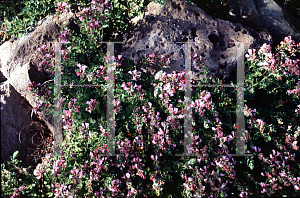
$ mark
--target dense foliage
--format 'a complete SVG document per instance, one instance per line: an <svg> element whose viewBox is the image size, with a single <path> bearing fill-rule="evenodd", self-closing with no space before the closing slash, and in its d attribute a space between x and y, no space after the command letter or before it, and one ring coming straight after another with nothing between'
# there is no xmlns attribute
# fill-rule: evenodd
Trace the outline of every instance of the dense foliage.
<svg viewBox="0 0 300 198"><path fill-rule="evenodd" d="M170 57L166 55L145 54L141 65L130 64L130 68L125 69L120 66L121 56L111 57L107 56L101 51L97 42L99 38L98 32L117 25L113 20L120 23L124 18L115 16L131 9L138 13L137 2L132 2L123 8L120 2L119 9L114 9L119 4L100 1L92 1L97 18L88 15L91 5L81 13L79 21L84 27L78 35L66 28L60 35L62 42L69 41L70 43L62 45L62 65L63 69L62 84L74 86L69 88L64 87L60 104L63 110L64 133L67 141L63 144L64 152L61 156L46 157L43 162L32 168L21 168L17 159L17 151L12 158L13 169L7 170L1 164L1 197L108 197L216 197L237 196L241 197L282 196L299 197L299 154L298 137L300 133L300 75L299 60L300 44L295 44L288 36L273 53L268 45L264 45L258 50L252 49L247 52L245 64L245 104L244 111L246 127L245 135L246 149L253 156L231 157L236 151L236 125L236 88L212 87L203 87L193 88L191 105L193 118L192 128L193 140L187 149L198 156L175 156L184 152L184 109L188 102L184 99L185 85L184 73L166 75L161 72L146 79L140 79L137 69L143 65L159 64L162 68L167 66ZM109 152L107 142L107 127L106 114L108 63L109 58L114 59L115 73L114 109L116 125L116 153L122 155L106 157L100 156ZM45 110L49 113L53 113L54 83L49 82L42 85L32 82L28 91L32 92L38 100L38 106L34 108L35 112ZM38 68L55 73L53 50L41 45L38 49L41 55L48 58L48 62L42 62ZM203 64L204 59L196 54L191 54L192 62L196 67L206 69ZM57 7L61 12L67 3L57 3ZM99 85L99 87L73 87L85 84ZM212 79L203 79L202 83L207 84Z"/></svg>

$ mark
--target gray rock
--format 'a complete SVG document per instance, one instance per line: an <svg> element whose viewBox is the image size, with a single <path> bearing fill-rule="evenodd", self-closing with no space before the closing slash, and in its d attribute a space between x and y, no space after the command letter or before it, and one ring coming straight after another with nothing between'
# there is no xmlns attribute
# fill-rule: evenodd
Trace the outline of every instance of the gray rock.
<svg viewBox="0 0 300 198"><path fill-rule="evenodd" d="M31 131L32 127L31 126L32 121L30 113L31 113L28 103L25 98L20 95L8 81L6 81L1 83L0 87L1 95L1 164L4 163L7 165L7 161L10 161L10 157L17 149L21 154L16 158L23 161L23 165L27 166L26 165L27 160L34 149L36 148L35 145L38 141L34 137Z"/></svg>
<svg viewBox="0 0 300 198"><path fill-rule="evenodd" d="M236 23L240 23L247 26L251 27L257 31L261 31L265 30L271 34L276 44L279 44L280 41L284 40L284 37L289 36L298 43L300 40L300 30L295 23L296 22L289 19L295 19L285 8L280 6L275 0L237 0L235 1L230 1L226 7L224 13L222 14L222 18ZM229 14L234 13L236 14Z"/></svg>
<svg viewBox="0 0 300 198"><path fill-rule="evenodd" d="M123 36L123 44L120 50L119 48L117 53L128 59L132 59L135 64L139 63L142 55L146 54L148 55L154 53L158 56L165 54L171 55L171 59L170 68L162 69L167 73L184 71L185 60L184 59L184 46L178 42L188 41L189 42L200 42L191 44L191 50L194 54L198 54L205 58L205 64L211 71L209 75L214 78L218 77L228 84L231 80L235 82L235 75L233 74L236 70L236 59L237 45L229 42L250 42L245 44L245 50L258 47L264 43L272 43L272 37L265 33L260 35L250 28L246 28L239 24L234 24L230 22L219 19L214 20L193 3L187 2L182 2L178 0L171 0L162 8L161 4L149 3L142 17L136 17L130 21L129 27ZM144 67L140 70L142 74L153 75L160 67L150 68ZM204 77L193 67L193 79L198 80Z"/></svg>
<svg viewBox="0 0 300 198"><path fill-rule="evenodd" d="M18 140L17 132L28 125L30 120L27 114L25 114L28 110L20 106L20 98L24 97L25 101L28 102L29 106L37 106L35 99L28 91L29 81L37 83L42 83L54 77L50 72L38 71L37 66L45 58L40 58L36 48L46 45L51 49L52 43L48 42L56 42L62 29L58 24L59 20L66 21L66 26L77 33L80 33L80 25L77 24L77 19L76 15L78 11L77 6L71 5L67 7L67 12L62 14L62 18L58 19L53 15L49 15L42 20L34 27L32 31L25 34L19 39L12 41L7 41L0 46L0 54L1 86L1 92L3 89L3 101L1 93L1 156L1 163L8 160L15 150L19 150L21 160L26 154L26 149L28 145L26 142L30 133L25 131L22 135L26 134L25 143L17 144ZM44 110L38 115L45 123L55 137L59 137L59 139L54 139L58 142L62 142L64 137L54 124L53 114L45 115ZM13 93L13 96L6 96L9 92ZM9 142L13 142L10 147Z"/></svg>

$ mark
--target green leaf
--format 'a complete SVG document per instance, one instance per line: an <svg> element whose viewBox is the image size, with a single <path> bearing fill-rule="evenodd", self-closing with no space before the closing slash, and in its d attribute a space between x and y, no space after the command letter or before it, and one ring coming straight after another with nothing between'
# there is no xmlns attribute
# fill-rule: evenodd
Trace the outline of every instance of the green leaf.
<svg viewBox="0 0 300 198"><path fill-rule="evenodd" d="M192 159L190 159L187 163L187 165L192 165L196 163L196 159L194 158Z"/></svg>
<svg viewBox="0 0 300 198"><path fill-rule="evenodd" d="M204 128L208 129L209 127L209 126L206 122L205 120L204 123Z"/></svg>
<svg viewBox="0 0 300 198"><path fill-rule="evenodd" d="M13 159L14 159L19 155L19 151L15 151L13 155Z"/></svg>
<svg viewBox="0 0 300 198"><path fill-rule="evenodd" d="M254 168L253 160L248 158L247 161L247 165L252 171Z"/></svg>
<svg viewBox="0 0 300 198"><path fill-rule="evenodd" d="M46 195L49 197L52 197L53 195L53 193L52 192L48 192Z"/></svg>

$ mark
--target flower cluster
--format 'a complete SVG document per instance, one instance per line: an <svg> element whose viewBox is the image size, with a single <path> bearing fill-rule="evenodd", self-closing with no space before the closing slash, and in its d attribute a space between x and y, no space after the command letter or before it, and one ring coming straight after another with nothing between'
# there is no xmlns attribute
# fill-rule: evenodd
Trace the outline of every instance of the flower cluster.
<svg viewBox="0 0 300 198"><path fill-rule="evenodd" d="M96 13L93 13L93 10L89 8L84 8L79 15L79 19L82 21L85 19L82 17L89 18L93 16L96 16Z"/></svg>
<svg viewBox="0 0 300 198"><path fill-rule="evenodd" d="M215 135L212 142L211 141L210 146L217 145L217 149L219 154L224 153L224 155L220 155L220 157L215 158L213 162L209 162L202 166L199 165L203 162L209 159L210 154L206 145L201 149L199 149L202 139L196 141L200 136L196 136L193 141L193 151L196 152L197 159L196 160L198 163L192 166L189 164L185 164L184 167L193 171L193 174L189 176L185 173L184 175L185 183L183 184L187 195L191 196L191 191L196 196L208 195L208 191L215 195L210 197L217 197L218 194L222 197L228 195L223 191L228 191L229 188L225 185L232 184L236 178L236 172L234 169L234 165L236 162L231 155L227 156L228 152L228 147L223 143L227 141L229 145L229 142L235 138L233 131L232 135L228 135L224 138L221 126L222 124L218 117L216 120L219 128L212 128L219 133ZM209 185L210 189L206 191L205 183ZM244 190L240 190L244 193L248 194L248 192ZM217 138L221 142L218 144ZM207 175L212 175L208 179Z"/></svg>
<svg viewBox="0 0 300 198"><path fill-rule="evenodd" d="M62 12L62 10L65 14L66 11L64 10L66 5L68 4L66 2L60 3L62 2L58 2L57 5L58 9L57 7L56 12Z"/></svg>
<svg viewBox="0 0 300 198"><path fill-rule="evenodd" d="M118 179L114 179L116 180L112 180L111 183L112 184L109 184L108 190L109 190L111 191L113 196L118 195L116 194L122 191L119 190L120 180Z"/></svg>
<svg viewBox="0 0 300 198"><path fill-rule="evenodd" d="M160 66L164 66L163 67L167 65L166 63L168 63L169 65L171 56L168 54L164 55L166 54L161 55L161 59L158 61L157 61L155 53L151 54L150 54L148 59L146 54L144 54L144 56L147 60L148 62L149 60L151 66L154 62L154 64L158 62L162 65ZM142 63L141 61L140 66Z"/></svg>
<svg viewBox="0 0 300 198"><path fill-rule="evenodd" d="M66 45L69 39L69 37L71 33L70 29L68 29L68 27L63 28L66 30L62 32L61 32L59 36L62 40L61 39L61 43L63 43L63 48L65 43ZM66 59L64 58L63 58L64 60Z"/></svg>
<svg viewBox="0 0 300 198"><path fill-rule="evenodd" d="M251 116L252 116L252 112L254 112L254 116L256 116L256 109L252 110L250 110L252 109L247 107L249 106L245 105L244 111L244 115L248 117Z"/></svg>
<svg viewBox="0 0 300 198"><path fill-rule="evenodd" d="M273 72L273 74L275 74L279 72L277 71L282 71L284 75L288 76L293 75L300 76L300 74L299 59L293 60L292 59L288 57L288 55L284 53L284 50L288 51L291 55L291 56L295 56L295 52L297 52L297 50L293 47L297 46L298 50L300 50L300 44L295 46L295 42L291 40L291 39L290 35L289 37L285 37L284 41L280 43L281 45L277 47L277 51L281 52L274 55L271 53L271 49L270 45L264 44L258 51L258 55L263 58L261 62L259 62L259 65ZM246 56L247 58L255 63L259 61L258 60L255 54L255 50L249 49L247 54ZM282 76L278 76L277 79L282 80Z"/></svg>
<svg viewBox="0 0 300 198"><path fill-rule="evenodd" d="M100 26L99 22L96 17L101 18L100 20L105 21L107 17L107 16L101 16L96 12L103 12L104 8L106 7L111 10L112 6L108 1L109 0L102 1L104 0L96 0L91 3L95 5L91 8L84 8L78 16L80 20L80 21L84 21L90 19L88 22L88 26L87 26L92 34L97 30ZM107 14L109 11L110 10L106 10ZM97 7L95 6L96 4L97 6ZM100 3L100 7L99 5Z"/></svg>
<svg viewBox="0 0 300 198"><path fill-rule="evenodd" d="M290 57L289 59L289 54L291 57L295 57L296 56L295 53L300 51L300 43L296 45L295 46L295 41L292 40L290 35L289 37L285 37L284 41L280 42L280 46L276 49L281 52L279 57L279 54L276 54L278 58L279 63L285 71L284 72L285 75L290 76L288 75L293 75L300 76L300 74L299 59L293 60ZM287 52L287 54L286 54L282 52ZM286 70L287 68L287 72Z"/></svg>
<svg viewBox="0 0 300 198"><path fill-rule="evenodd" d="M210 93L205 93L205 91L202 91L201 94L201 99L196 99L194 103L194 101L192 101L192 107L195 108L195 111L198 112L201 117L203 117L204 113L205 113L206 109L210 110L212 106L212 102L211 95Z"/></svg>
<svg viewBox="0 0 300 198"><path fill-rule="evenodd" d="M105 66L101 65L100 68L100 70L96 70L96 74L93 75L98 78L104 77L107 77L106 68Z"/></svg>
<svg viewBox="0 0 300 198"><path fill-rule="evenodd" d="M191 53L193 64L194 65L195 65L197 69L201 69L199 68L201 67L197 66L197 63L203 64L205 60L204 59L203 57L197 54Z"/></svg>
<svg viewBox="0 0 300 198"><path fill-rule="evenodd" d="M123 138L121 139L120 139L115 143L117 144L121 154L125 154L123 155L127 158L129 155L130 154L129 151L131 151L131 142L127 137L124 142L122 139L125 139ZM120 169L122 170L123 168L121 165ZM104 131L105 133L105 129L103 129Z"/></svg>
<svg viewBox="0 0 300 198"><path fill-rule="evenodd" d="M170 63L170 55L166 54L168 55L161 55L161 60L159 62L162 64L166 63L164 62Z"/></svg>
<svg viewBox="0 0 300 198"><path fill-rule="evenodd" d="M55 51L53 50L52 49L50 53L48 47L45 45L44 45L37 49L37 50L40 54L39 58L40 57L41 59L44 55L45 56L50 60L45 61L41 61L43 62L39 63L38 68L39 71L42 71L43 68L46 71L50 71L52 67L52 64L48 63L51 62L51 59L55 57ZM65 27L65 31L60 33L60 37L62 38L62 43L63 43L61 47L61 53L60 51L63 60L66 60L68 55L68 49L63 49L65 48L64 44L67 44L67 40L69 39L70 31L67 27ZM55 64L55 61L54 62Z"/></svg>
<svg viewBox="0 0 300 198"><path fill-rule="evenodd" d="M92 19L89 23L88 28L91 30L89 31L97 30L100 26L99 25L99 21L94 19Z"/></svg>
<svg viewBox="0 0 300 198"><path fill-rule="evenodd" d="M60 159L55 161L54 164L53 168L52 173L54 177L55 178L56 178L61 170L65 168L65 164L62 164L66 161L61 157Z"/></svg>
<svg viewBox="0 0 300 198"><path fill-rule="evenodd" d="M68 111L64 109L63 112L65 115L62 115L63 121L65 124L63 127L66 131L66 129L71 129L72 127L72 125L74 121L75 120L71 118L72 114L72 109L69 109Z"/></svg>
<svg viewBox="0 0 300 198"><path fill-rule="evenodd" d="M75 107L77 106L75 106L77 101L77 99L75 98L71 98L71 100L68 104L68 107L74 109L75 112L79 112L80 106ZM73 101L73 106L71 102L71 101Z"/></svg>
<svg viewBox="0 0 300 198"><path fill-rule="evenodd" d="M38 180L42 177L44 172L45 172L43 166L40 164L38 164L35 169L33 175L34 173L34 177L35 175Z"/></svg>
<svg viewBox="0 0 300 198"><path fill-rule="evenodd" d="M248 49L248 54L245 55L245 57L250 59L254 62L258 61L256 55L255 56L256 49Z"/></svg>
<svg viewBox="0 0 300 198"><path fill-rule="evenodd" d="M156 63L157 62L156 57L156 55L154 53L149 55L150 59L150 60L152 63ZM146 55L145 56L146 58Z"/></svg>
<svg viewBox="0 0 300 198"><path fill-rule="evenodd" d="M44 45L39 48L37 48L37 51L41 53L40 58L42 58L45 54L48 58L52 58L55 57L55 54L53 49L49 54L48 49L49 48L45 45Z"/></svg>
<svg viewBox="0 0 300 198"><path fill-rule="evenodd" d="M117 113L120 112L121 108L120 107L120 101L118 98L117 100L113 100L112 102L114 105L115 106L114 111L115 115L119 114Z"/></svg>
<svg viewBox="0 0 300 198"><path fill-rule="evenodd" d="M51 184L51 186L53 189L53 193L55 196L55 198L62 197L71 197L71 198L73 197L70 192L71 188L71 185L67 186L59 183L55 183L55 185Z"/></svg>
<svg viewBox="0 0 300 198"><path fill-rule="evenodd" d="M264 45L258 50L258 55L267 54L269 54L271 52L271 48L270 45L269 45L265 43L266 44L262 44Z"/></svg>
<svg viewBox="0 0 300 198"><path fill-rule="evenodd" d="M297 49L300 49L300 45L299 44L295 45L295 41L292 40L291 36L288 36L284 38L284 41L281 41L280 44L282 46L278 47L278 51L279 50L283 48L287 49L289 52L293 52L294 51L294 47L297 46Z"/></svg>
<svg viewBox="0 0 300 198"><path fill-rule="evenodd" d="M74 183L76 186L78 182L78 180L82 178L84 173L82 169L81 168L79 172L79 168L78 170L75 165L71 171L70 170L71 175L70 173L70 178Z"/></svg>
<svg viewBox="0 0 300 198"><path fill-rule="evenodd" d="M286 136L285 143L289 144L293 149L297 151L299 148L299 146L297 146L298 141L296 141L298 136L299 136L300 132L300 128L298 125L298 129L294 136L295 137L291 137L291 135L287 133L284 135ZM291 144L290 141L293 140L293 141ZM288 127L291 128L291 126Z"/></svg>
<svg viewBox="0 0 300 198"><path fill-rule="evenodd" d="M86 75L86 71L85 71L87 67L86 65L81 66L81 64L77 64L77 68L78 67L81 69L75 73L77 74L75 75L80 76L80 79L83 80L85 79Z"/></svg>
<svg viewBox="0 0 300 198"><path fill-rule="evenodd" d="M295 112L299 114L300 114L300 108L300 104L296 106L299 108L299 109L295 109Z"/></svg>
<svg viewBox="0 0 300 198"><path fill-rule="evenodd" d="M262 121L264 120L258 119L256 119L256 123L257 121L259 128L260 126L260 131L262 134L264 130L263 126L267 123Z"/></svg>
<svg viewBox="0 0 300 198"><path fill-rule="evenodd" d="M295 94L296 96L297 92L299 97L300 95L300 81L298 81L296 88L292 90L287 90L288 95Z"/></svg>
<svg viewBox="0 0 300 198"><path fill-rule="evenodd" d="M13 192L11 198L14 197L19 197L20 193L17 193L21 191L21 193L24 189L26 187L22 185L22 187L21 185L18 190L17 188L12 189L16 192Z"/></svg>
<svg viewBox="0 0 300 198"><path fill-rule="evenodd" d="M127 72L132 75L132 80L135 81L140 78L141 74L136 70L131 71Z"/></svg>
<svg viewBox="0 0 300 198"><path fill-rule="evenodd" d="M41 62L40 62L38 67L38 71L42 71L42 68L49 68L53 65L49 64L49 61L43 61Z"/></svg>
<svg viewBox="0 0 300 198"><path fill-rule="evenodd" d="M33 110L35 113L40 112L43 110L45 110L50 107L52 106L49 101L51 98L51 91L49 90L47 91L43 89L39 89L35 92L37 93L30 94L35 97L36 106L33 106ZM29 81L28 93L29 92L33 92L36 88L37 87L41 85L40 83L36 84L33 80L33 82ZM47 86L45 85L41 88L46 88ZM39 96L42 95L42 96L40 99Z"/></svg>
<svg viewBox="0 0 300 198"><path fill-rule="evenodd" d="M92 101L88 101L85 103L89 105L89 108L88 112L91 113L94 109L97 103L96 100L92 99L90 100Z"/></svg>
<svg viewBox="0 0 300 198"><path fill-rule="evenodd" d="M259 63L260 66L264 66L264 68L271 70L275 74L277 70L277 67L274 55L271 53L271 49L270 45L264 44L263 45L258 51L258 55L260 56L264 56L264 61ZM252 58L254 57L249 56Z"/></svg>
<svg viewBox="0 0 300 198"><path fill-rule="evenodd" d="M160 171L156 171L152 173L150 177L150 179L153 183L151 187L151 189L153 189L156 193L157 196L159 196L161 191L163 190L163 189L162 185L166 183L160 179L162 178L160 178L156 176L157 172L158 172Z"/></svg>

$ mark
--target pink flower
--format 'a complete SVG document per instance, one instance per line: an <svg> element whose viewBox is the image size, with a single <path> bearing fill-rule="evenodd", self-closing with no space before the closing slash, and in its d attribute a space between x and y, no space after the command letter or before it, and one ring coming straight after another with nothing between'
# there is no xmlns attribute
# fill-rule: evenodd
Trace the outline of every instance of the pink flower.
<svg viewBox="0 0 300 198"><path fill-rule="evenodd" d="M261 126L262 126L266 123L261 120L262 119L257 119L256 122Z"/></svg>
<svg viewBox="0 0 300 198"><path fill-rule="evenodd" d="M266 54L268 54L271 50L271 49L270 45L267 45L266 43L264 44L263 45L260 49L258 53L261 54L261 53Z"/></svg>
<svg viewBox="0 0 300 198"><path fill-rule="evenodd" d="M19 193L13 193L11 198L19 196Z"/></svg>
<svg viewBox="0 0 300 198"><path fill-rule="evenodd" d="M44 172L44 170L41 164L39 164L35 167L37 168L35 169L33 174L37 177L38 180L41 178Z"/></svg>
<svg viewBox="0 0 300 198"><path fill-rule="evenodd" d="M25 186L23 186L23 185L19 187L19 190L22 191L24 190Z"/></svg>
<svg viewBox="0 0 300 198"><path fill-rule="evenodd" d="M286 177L287 176L285 172L285 171L282 172L278 174L282 177Z"/></svg>
<svg viewBox="0 0 300 198"><path fill-rule="evenodd" d="M85 103L89 105L89 109L88 112L91 113L95 107L96 103L97 104L96 100L91 99L91 101L88 101Z"/></svg>
<svg viewBox="0 0 300 198"><path fill-rule="evenodd" d="M87 67L88 66L83 65L85 66L82 66L82 71L84 72Z"/></svg>
<svg viewBox="0 0 300 198"><path fill-rule="evenodd" d="M215 164L221 168L224 166L219 162L215 162L217 163Z"/></svg>
<svg viewBox="0 0 300 198"><path fill-rule="evenodd" d="M155 158L154 155L152 155L150 156L152 160L157 161L158 158L156 154Z"/></svg>
<svg viewBox="0 0 300 198"><path fill-rule="evenodd" d="M155 56L154 52L153 54L148 55L152 58L156 57Z"/></svg>
<svg viewBox="0 0 300 198"><path fill-rule="evenodd" d="M262 194L267 192L265 188L261 191Z"/></svg>

